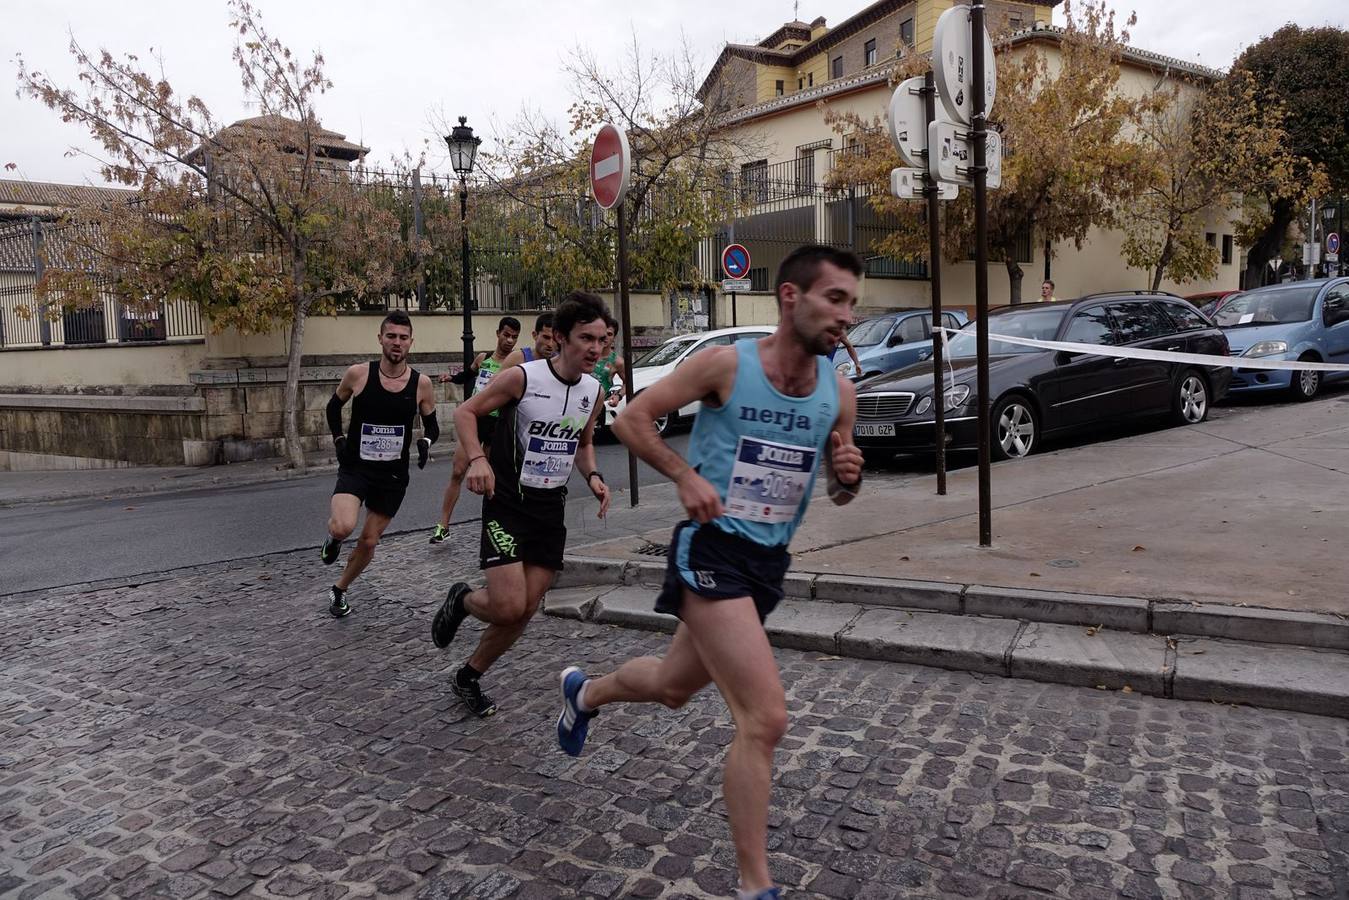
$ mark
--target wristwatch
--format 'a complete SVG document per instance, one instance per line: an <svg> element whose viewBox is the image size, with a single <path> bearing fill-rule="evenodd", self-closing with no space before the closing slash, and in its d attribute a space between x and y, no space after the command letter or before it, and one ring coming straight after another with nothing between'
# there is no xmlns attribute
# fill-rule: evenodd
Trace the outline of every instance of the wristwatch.
<svg viewBox="0 0 1349 900"><path fill-rule="evenodd" d="M596 470L592 470L586 477L588 482L591 478L598 477L602 483L606 483L603 475L600 471Z"/></svg>

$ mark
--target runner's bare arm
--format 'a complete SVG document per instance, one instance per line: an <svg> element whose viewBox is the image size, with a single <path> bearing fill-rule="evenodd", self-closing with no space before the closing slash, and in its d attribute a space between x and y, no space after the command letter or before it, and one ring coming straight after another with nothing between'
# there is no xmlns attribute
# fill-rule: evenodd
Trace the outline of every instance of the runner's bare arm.
<svg viewBox="0 0 1349 900"><path fill-rule="evenodd" d="M418 411L424 417L436 413L435 390L430 377L424 374L420 374L417 392Z"/></svg>
<svg viewBox="0 0 1349 900"><path fill-rule="evenodd" d="M853 442L853 432L856 415L856 392L853 383L847 378L836 376L839 383L839 413L830 436L825 462L827 473L827 494L836 505L847 505L856 495L862 479L863 455Z"/></svg>
<svg viewBox="0 0 1349 900"><path fill-rule="evenodd" d="M710 521L724 512L717 490L689 466L682 456L661 439L653 424L655 419L696 401L718 405L731 395L736 372L736 348L728 346L710 349L699 354L696 365L685 365L635 396L625 412L616 419L613 428L616 435L640 458L676 483L681 501L692 520L702 522Z"/></svg>
<svg viewBox="0 0 1349 900"><path fill-rule="evenodd" d="M501 366L502 370L512 367L520 365L525 361L523 352L520 348L512 351L503 361Z"/></svg>
<svg viewBox="0 0 1349 900"><path fill-rule="evenodd" d="M854 367L854 371L860 376L862 372L862 368L858 354L845 333L840 339Z"/></svg>
<svg viewBox="0 0 1349 900"><path fill-rule="evenodd" d="M347 369L335 391L340 400L344 403L363 387L368 374L369 368L367 364L359 363L351 366Z"/></svg>
<svg viewBox="0 0 1349 900"><path fill-rule="evenodd" d="M488 353L484 351L477 354L468 370L469 372L474 373L478 372L484 359L487 357ZM438 379L440 383L447 383L454 380L454 376L447 374L441 374Z"/></svg>
<svg viewBox="0 0 1349 900"><path fill-rule="evenodd" d="M579 439L576 457L576 465L585 478L588 486L600 504L598 517L602 518L606 515L610 502L610 492L602 476L597 470L597 460L593 440L596 424L601 408L601 403L597 402Z"/></svg>

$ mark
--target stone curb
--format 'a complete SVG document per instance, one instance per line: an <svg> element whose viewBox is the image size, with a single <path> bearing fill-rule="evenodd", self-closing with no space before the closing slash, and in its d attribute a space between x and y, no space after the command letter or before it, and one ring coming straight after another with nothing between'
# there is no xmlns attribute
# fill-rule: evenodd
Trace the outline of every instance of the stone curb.
<svg viewBox="0 0 1349 900"><path fill-rule="evenodd" d="M1328 614L1168 600L1109 596L871 577L794 572L789 574L784 590L788 598L998 618L1050 624L1089 626L1137 634L1182 635L1349 651L1349 619ZM664 561L568 556L560 585L636 583L660 584L665 570Z"/></svg>
<svg viewBox="0 0 1349 900"><path fill-rule="evenodd" d="M1163 698L1241 704L1349 719L1349 654L1335 650L1200 637L1176 638L1105 628L842 602L828 603L788 598L765 625L774 646L833 655L883 660L1037 681L1146 694ZM652 585L620 579L601 583L575 584L549 593L544 602L545 614L600 624L672 632L678 620L652 611ZM620 561L608 560L590 571L619 575L627 567Z"/></svg>

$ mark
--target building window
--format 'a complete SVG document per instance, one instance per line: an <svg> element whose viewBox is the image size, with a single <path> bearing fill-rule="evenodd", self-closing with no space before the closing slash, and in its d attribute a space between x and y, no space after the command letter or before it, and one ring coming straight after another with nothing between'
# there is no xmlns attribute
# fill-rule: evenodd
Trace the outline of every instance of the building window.
<svg viewBox="0 0 1349 900"><path fill-rule="evenodd" d="M843 58L841 55L834 58L831 63L831 78L835 79L843 77Z"/></svg>
<svg viewBox="0 0 1349 900"><path fill-rule="evenodd" d="M784 80L775 80L775 92L777 96L782 96L784 93Z"/></svg>
<svg viewBox="0 0 1349 900"><path fill-rule="evenodd" d="M743 200L761 203L768 201L768 165L766 159L741 165L741 195Z"/></svg>
<svg viewBox="0 0 1349 900"><path fill-rule="evenodd" d="M865 66L872 66L876 64L877 60L877 54L876 41L874 38L867 41L864 46L864 52Z"/></svg>
<svg viewBox="0 0 1349 900"><path fill-rule="evenodd" d="M798 154L796 162L796 186L798 195L804 195L810 193L814 187L814 162L815 154L814 149L798 148Z"/></svg>
<svg viewBox="0 0 1349 900"><path fill-rule="evenodd" d="M1205 241L1208 246L1216 248L1217 244L1216 237L1217 237L1215 233L1210 232L1205 234Z"/></svg>
<svg viewBox="0 0 1349 900"><path fill-rule="evenodd" d="M805 84L805 78L798 78L798 91L803 89Z"/></svg>
<svg viewBox="0 0 1349 900"><path fill-rule="evenodd" d="M1222 239L1221 262L1225 265L1230 265L1233 260L1233 251L1234 245L1233 236L1229 234L1223 234Z"/></svg>
<svg viewBox="0 0 1349 900"><path fill-rule="evenodd" d="M1009 15L1008 24L1009 29L1013 31L1019 31L1023 26L1023 21L1021 15L1017 14Z"/></svg>
<svg viewBox="0 0 1349 900"><path fill-rule="evenodd" d="M807 87L813 86L813 71L812 73L808 73L807 80Z"/></svg>
<svg viewBox="0 0 1349 900"><path fill-rule="evenodd" d="M900 26L900 42L902 46L913 47L915 35L914 30L914 20L910 18L903 21Z"/></svg>

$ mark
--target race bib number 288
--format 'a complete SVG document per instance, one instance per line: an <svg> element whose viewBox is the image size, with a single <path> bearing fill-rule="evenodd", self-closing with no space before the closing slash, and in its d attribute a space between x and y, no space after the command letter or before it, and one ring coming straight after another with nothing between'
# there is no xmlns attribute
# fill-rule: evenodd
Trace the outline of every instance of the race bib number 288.
<svg viewBox="0 0 1349 900"><path fill-rule="evenodd" d="M787 523L794 520L801 505L815 468L817 454L814 449L760 440L742 435L737 447L736 459L727 493L726 515L744 520L771 523Z"/></svg>

